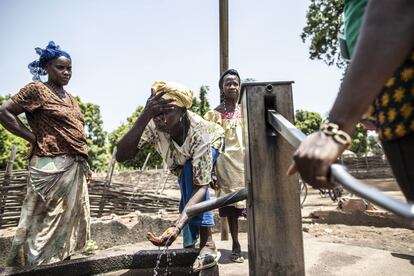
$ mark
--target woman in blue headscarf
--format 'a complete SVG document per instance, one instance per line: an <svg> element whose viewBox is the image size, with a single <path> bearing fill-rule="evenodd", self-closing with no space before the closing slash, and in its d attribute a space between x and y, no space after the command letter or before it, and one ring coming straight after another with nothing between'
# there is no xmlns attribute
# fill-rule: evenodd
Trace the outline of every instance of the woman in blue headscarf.
<svg viewBox="0 0 414 276"><path fill-rule="evenodd" d="M29 176L26 195L22 208L20 219L7 261L8 265L13 266L36 265L50 263L66 259L72 255L75 251L83 248L90 235L90 220L89 201L87 189L87 179L91 175L87 162L88 155L87 142L83 128L84 121L83 116L75 98L64 89L72 76L72 67L70 55L58 47L54 42L50 42L45 49L35 48L39 58L28 65L33 77L34 82L29 83L0 107L0 123L12 133L28 141L31 147L29 166ZM25 126L17 116L25 112L29 126ZM47 82L40 81L42 76L48 76Z"/></svg>

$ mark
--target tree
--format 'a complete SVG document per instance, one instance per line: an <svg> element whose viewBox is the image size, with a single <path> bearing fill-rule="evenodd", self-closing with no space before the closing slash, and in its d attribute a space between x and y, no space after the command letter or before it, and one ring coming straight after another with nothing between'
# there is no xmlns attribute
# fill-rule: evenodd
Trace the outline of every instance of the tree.
<svg viewBox="0 0 414 276"><path fill-rule="evenodd" d="M368 133L366 128L360 123L359 122L356 126L354 133L353 138L352 144L350 150L354 152L359 155L360 154L364 154L367 152L368 138Z"/></svg>
<svg viewBox="0 0 414 276"><path fill-rule="evenodd" d="M320 114L316 112L307 111L303 110L297 110L295 114L295 126L299 129L306 135L308 135L318 130L319 130L321 122L322 122L322 118Z"/></svg>
<svg viewBox="0 0 414 276"><path fill-rule="evenodd" d="M200 102L197 97L193 97L192 104L192 106L190 108L191 111L198 114L202 116L203 115L199 114L200 106Z"/></svg>
<svg viewBox="0 0 414 276"><path fill-rule="evenodd" d="M254 78L248 77L246 78L241 80L241 83L248 82L253 82L257 80Z"/></svg>
<svg viewBox="0 0 414 276"><path fill-rule="evenodd" d="M202 85L200 88L199 96L198 100L197 97L193 97L193 103L191 108L189 109L192 111L200 115L201 116L203 116L210 108L209 102L207 98L207 95L210 88L206 85Z"/></svg>
<svg viewBox="0 0 414 276"><path fill-rule="evenodd" d="M134 159L125 162L119 165L125 168L140 169L143 165L148 154L151 153L151 156L147 164L147 167L153 168L156 166L161 166L163 161L161 157L156 150L149 146L145 146L140 149ZM128 131L133 125L138 117L144 109L142 106L138 106L132 115L128 117L126 123L121 124L117 129L110 133L108 137L110 150L112 152L118 142Z"/></svg>
<svg viewBox="0 0 414 276"><path fill-rule="evenodd" d="M308 135L320 129L320 126L323 120L320 114L313 112L302 110L297 110L295 116L295 126L299 129L306 135ZM368 134L366 128L362 124L358 124L354 132L352 144L350 150L358 154L362 154L367 152L368 140Z"/></svg>
<svg viewBox="0 0 414 276"><path fill-rule="evenodd" d="M11 147L16 146L17 149L16 158L14 161L13 169L22 169L27 167L27 159L26 157L28 153L28 148L29 143L25 140L11 133L7 130L0 124L0 170L5 170L11 151ZM0 96L0 105L5 101L9 99L10 95ZM26 116L23 114L19 116L23 123L27 124Z"/></svg>
<svg viewBox="0 0 414 276"><path fill-rule="evenodd" d="M200 104L199 113L200 115L204 115L210 108L209 102L207 98L207 94L210 88L208 87L210 86L202 85L200 88L199 98L200 100Z"/></svg>
<svg viewBox="0 0 414 276"><path fill-rule="evenodd" d="M311 0L306 18L307 18L306 25L303 29L301 36L303 42L310 40L309 54L311 59L323 60L328 65L335 65L339 68L345 68L346 63L342 58L340 53L338 35L343 30L343 22L344 0ZM351 150L357 154L366 153L368 142L367 130L360 124L358 124L355 130Z"/></svg>
<svg viewBox="0 0 414 276"><path fill-rule="evenodd" d="M76 97L82 113L84 117L85 125L85 132L87 139L88 146L89 164L92 170L96 170L100 171L105 170L109 163L110 155L108 151L106 144L106 140L107 134L103 128L103 123L100 111L100 107L92 103L86 103L82 102L80 98Z"/></svg>
<svg viewBox="0 0 414 276"><path fill-rule="evenodd" d="M310 41L309 53L311 59L323 60L326 64L331 65L335 64L339 68L344 68L346 64L343 60L340 54L338 36L343 26L343 20L344 0L311 0L306 17L306 24L301 35L302 42Z"/></svg>
<svg viewBox="0 0 414 276"><path fill-rule="evenodd" d="M381 145L378 140L378 136L376 135L369 135L368 138L368 151L376 155L382 155L383 153L383 149L382 149Z"/></svg>

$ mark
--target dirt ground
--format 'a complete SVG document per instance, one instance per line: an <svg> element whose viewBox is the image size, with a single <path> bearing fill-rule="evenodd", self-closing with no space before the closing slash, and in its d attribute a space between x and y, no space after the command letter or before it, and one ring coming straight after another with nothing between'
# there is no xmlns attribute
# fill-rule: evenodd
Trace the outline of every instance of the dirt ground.
<svg viewBox="0 0 414 276"><path fill-rule="evenodd" d="M305 265L307 275L352 275L356 273L360 275L414 275L414 230L402 228L363 226L353 226L342 224L315 223L311 218L311 212L318 210L332 210L336 208L338 202L333 202L329 197L321 195L317 190L309 189L307 198L302 210ZM219 232L213 236L216 244L222 255L219 262L220 275L248 275L248 264L247 233L240 233L240 240L245 263L237 264L230 261L231 249L231 240L221 241ZM372 179L364 181L394 197L403 200L402 195L393 179ZM138 244L128 246L128 248L155 249L149 242L143 242ZM178 190L170 189L164 192L171 196L179 196ZM181 248L182 242L181 236L170 248ZM126 250L126 247L121 247L116 250ZM351 196L346 191L345 196Z"/></svg>
<svg viewBox="0 0 414 276"><path fill-rule="evenodd" d="M317 190L309 189L307 198L302 211L303 221L303 232L315 238L319 241L336 243L359 246L398 252L406 254L414 255L414 231L410 229L399 228L364 226L352 226L341 224L312 223L309 217L311 212L318 209L336 209L337 203L332 201L329 197L323 197ZM383 191L387 194L403 201L404 198L397 185L394 179L390 178L388 179L372 179L364 180L364 182L373 186ZM345 195L349 197L349 193L345 191Z"/></svg>
<svg viewBox="0 0 414 276"><path fill-rule="evenodd" d="M361 226L333 225L312 224L303 226L305 232L319 241L366 247L396 252L403 254L413 255L414 259L414 232L413 230L398 228L385 228Z"/></svg>
<svg viewBox="0 0 414 276"><path fill-rule="evenodd" d="M304 206L302 210L303 224L302 228L305 236L315 238L319 241L337 243L349 245L353 245L403 253L414 255L414 231L410 229L385 227L363 226L351 226L343 224L329 224L312 222L311 216L311 212L317 210L334 210L337 206L337 202L333 202L327 195L323 195L317 190L308 187L308 194ZM400 200L405 200L393 177L386 179L368 179L363 181L371 185ZM180 195L178 190L170 188L164 191L165 195L179 198ZM345 191L343 196L350 196L349 192ZM175 217L178 214L171 214L171 217Z"/></svg>
<svg viewBox="0 0 414 276"><path fill-rule="evenodd" d="M338 204L332 201L329 197L321 195L319 191L309 188L308 195L302 210L303 224L303 234L305 247L306 275L340 275L332 272L332 266L323 266L330 260L338 265L337 272L341 271L339 266L344 266L342 275L351 275L350 271L365 268L370 270L362 275L378 275L373 272L388 275L414 275L414 230L405 228L375 227L367 225L361 226L353 226L342 224L335 224L317 223L311 217L311 213L316 210L334 210ZM243 254L246 260L243 264L235 264L229 260L231 252L231 241L221 241L219 232L213 236L222 255L220 262L220 275L248 275L247 233L240 233L240 238ZM372 179L363 181L384 191L389 195L402 200L404 199L396 184L394 179ZM126 246L118 246L110 250L125 250L133 248L137 250L150 249L156 249L148 241ZM169 189L164 190L164 194L173 197L180 197L179 190L169 186ZM182 241L181 237L173 244L172 248L182 248ZM375 259L378 255L379 268L375 271ZM366 259L371 258L371 265L360 263ZM394 266L401 266L402 270L390 270ZM104 254L106 250L101 251L97 250L96 254ZM164 214L173 217L178 214ZM6 230L1 230L0 235L4 234ZM320 260L322 255L327 259ZM359 266L352 265L359 262Z"/></svg>

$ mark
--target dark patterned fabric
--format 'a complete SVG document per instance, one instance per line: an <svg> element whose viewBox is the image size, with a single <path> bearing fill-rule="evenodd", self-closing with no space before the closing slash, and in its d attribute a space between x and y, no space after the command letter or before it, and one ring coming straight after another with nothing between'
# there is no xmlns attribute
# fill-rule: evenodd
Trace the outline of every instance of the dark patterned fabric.
<svg viewBox="0 0 414 276"><path fill-rule="evenodd" d="M394 175L404 195L408 201L414 202L414 170L412 169L414 166L414 133L411 134L399 139L397 139L390 141L386 141L382 142L384 152L391 166Z"/></svg>
<svg viewBox="0 0 414 276"><path fill-rule="evenodd" d="M222 217L242 217L247 218L247 209L245 208L237 208L233 206L224 206L226 207L219 208L219 216Z"/></svg>
<svg viewBox="0 0 414 276"><path fill-rule="evenodd" d="M377 123L379 136L382 141L388 141L400 138L414 132L414 51L412 51L401 66L396 70L391 78L387 81L382 90L376 99L372 107L371 113L374 117Z"/></svg>
<svg viewBox="0 0 414 276"><path fill-rule="evenodd" d="M66 154L75 155L80 154L87 158L88 157L87 142L84 132L84 119L76 100L73 96L69 95L71 103L69 104L62 100L45 85L41 82L32 82L27 85L11 98L14 102L22 107L25 111L29 125L37 140L33 150L33 154L39 156L57 156Z"/></svg>

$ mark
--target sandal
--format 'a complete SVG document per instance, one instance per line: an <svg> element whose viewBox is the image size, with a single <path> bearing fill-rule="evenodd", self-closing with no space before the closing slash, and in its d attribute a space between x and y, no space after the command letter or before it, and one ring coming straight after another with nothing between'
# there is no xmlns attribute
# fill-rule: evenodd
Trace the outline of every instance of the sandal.
<svg viewBox="0 0 414 276"><path fill-rule="evenodd" d="M218 250L217 253L214 255L210 253L203 254L205 255L203 256L197 256L197 258L194 263L192 269L193 267L193 272L198 272L205 269L213 267L218 264L218 261L221 255L221 254Z"/></svg>
<svg viewBox="0 0 414 276"><path fill-rule="evenodd" d="M235 262L236 263L243 263L244 261L244 259L242 255L240 254L242 253L232 253L230 257L231 261Z"/></svg>

